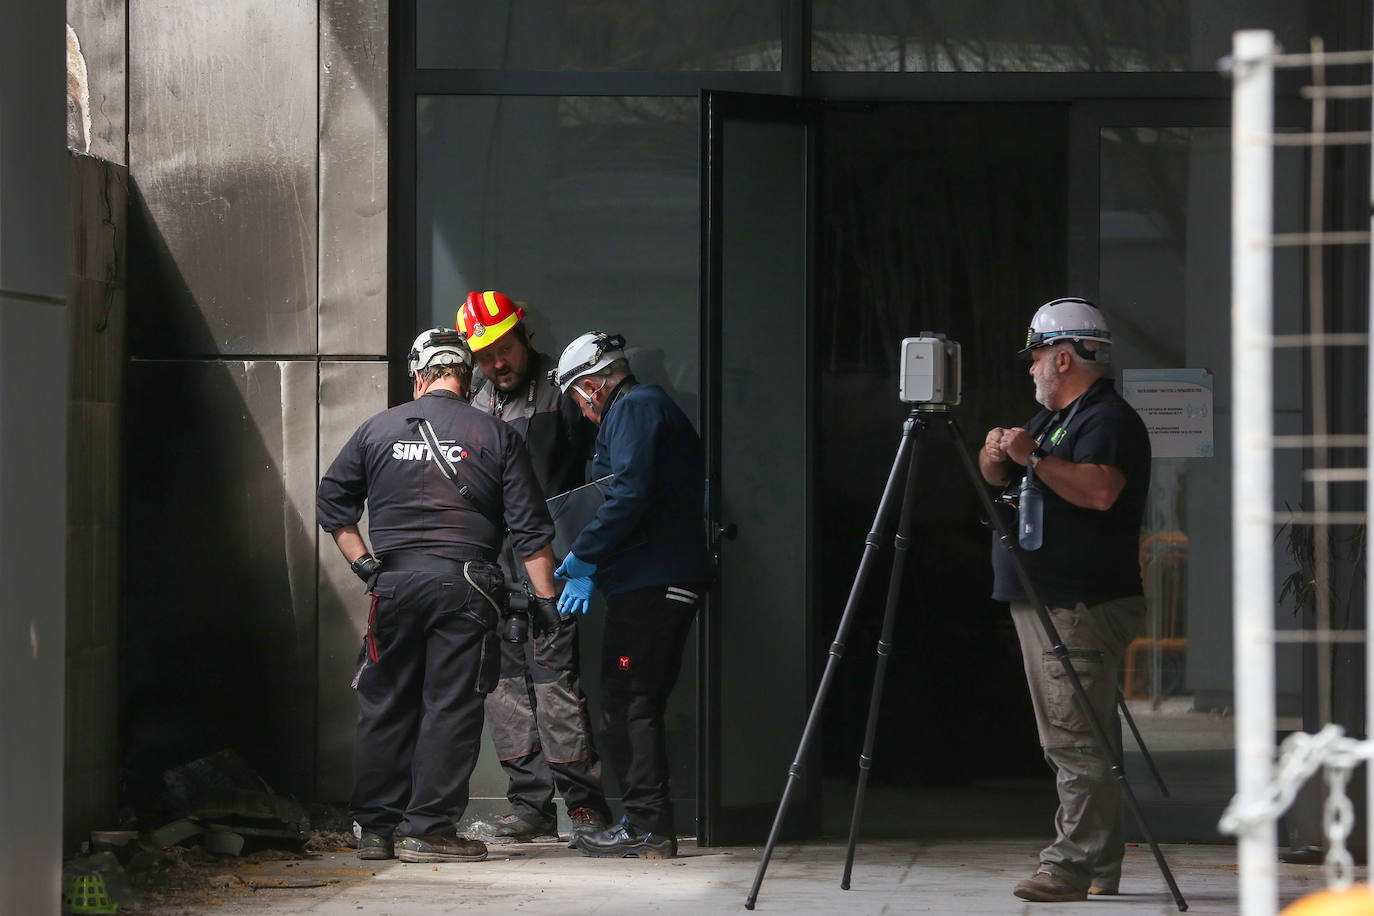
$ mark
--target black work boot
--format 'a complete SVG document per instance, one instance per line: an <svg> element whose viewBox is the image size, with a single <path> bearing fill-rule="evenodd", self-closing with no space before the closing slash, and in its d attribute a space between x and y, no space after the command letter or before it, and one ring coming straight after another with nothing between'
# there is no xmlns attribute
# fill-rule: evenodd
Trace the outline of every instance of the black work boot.
<svg viewBox="0 0 1374 916"><path fill-rule="evenodd" d="M584 832L576 836L575 842L584 855L592 857L622 857L656 859L670 858L676 855L677 847L676 838L668 834L650 832L642 834L634 829L626 819L616 826L604 830Z"/></svg>
<svg viewBox="0 0 1374 916"><path fill-rule="evenodd" d="M606 819L595 809L588 807L580 807L569 811L569 819L572 824L568 848L576 848L578 837L586 833L593 833L605 830L608 825Z"/></svg>
<svg viewBox="0 0 1374 916"><path fill-rule="evenodd" d="M393 837L364 831L359 838L357 846L357 857L361 860L383 860L395 858Z"/></svg>

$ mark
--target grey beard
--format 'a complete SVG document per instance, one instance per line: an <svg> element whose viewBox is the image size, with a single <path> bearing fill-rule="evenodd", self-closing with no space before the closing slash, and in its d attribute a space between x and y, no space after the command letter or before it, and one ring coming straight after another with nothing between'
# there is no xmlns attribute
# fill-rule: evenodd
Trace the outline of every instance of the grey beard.
<svg viewBox="0 0 1374 916"><path fill-rule="evenodd" d="M1034 380L1035 390L1035 400L1044 407L1049 408L1051 399L1058 389L1059 376L1052 376L1048 378L1041 377Z"/></svg>

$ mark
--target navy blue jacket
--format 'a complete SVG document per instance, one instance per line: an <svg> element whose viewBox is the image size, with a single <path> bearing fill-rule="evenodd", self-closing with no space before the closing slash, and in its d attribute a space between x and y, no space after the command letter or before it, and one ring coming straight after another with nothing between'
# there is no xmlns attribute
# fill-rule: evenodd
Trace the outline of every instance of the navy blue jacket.
<svg viewBox="0 0 1374 916"><path fill-rule="evenodd" d="M612 392L598 432L591 469L592 480L614 473L614 480L594 520L575 539L570 550L580 558L598 566L593 582L608 596L646 587L706 582L711 576L704 522L704 459L701 441L689 419L659 385L639 385L630 376Z"/></svg>

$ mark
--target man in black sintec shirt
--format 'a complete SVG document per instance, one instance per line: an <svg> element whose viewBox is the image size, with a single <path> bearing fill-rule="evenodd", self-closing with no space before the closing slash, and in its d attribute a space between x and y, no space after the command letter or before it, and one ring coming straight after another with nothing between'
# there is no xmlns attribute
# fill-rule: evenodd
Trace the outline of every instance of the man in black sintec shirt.
<svg viewBox="0 0 1374 916"><path fill-rule="evenodd" d="M532 582L536 601L547 615L557 616L551 543L555 531L523 440L509 425L467 403L473 356L458 332L437 328L421 333L409 354L414 400L374 415L355 431L322 479L317 492L317 522L329 533L352 570L367 583L371 603L354 685L359 705L354 748L353 816L361 829L358 857L419 862L479 861L487 856L484 843L455 834L467 806L469 785L483 726L483 700L496 684L499 657L496 624L505 585L496 558L504 534ZM357 528L366 503L374 558Z"/></svg>
<svg viewBox="0 0 1374 916"><path fill-rule="evenodd" d="M1106 377L1112 337L1101 312L1083 299L1067 298L1046 303L1034 316L1022 356L1030 359L1037 400L1044 408L1024 427L990 429L979 455L980 471L989 484L1001 486L1020 481L1029 466L1043 499L1043 543L1036 551L1014 547L1069 653L1098 718L1119 745L1120 727L1115 708L1117 675L1127 644L1142 631L1145 607L1138 563L1138 543L1149 483L1150 444L1144 423ZM994 598L1010 602L1045 758L1056 771L1059 800L1055 842L1041 851L1038 872L1015 887L1015 896L1032 901L1065 901L1118 892L1124 847L1121 788L1111 773L1111 760L1102 754L1041 624L1014 571L1010 554L994 543Z"/></svg>

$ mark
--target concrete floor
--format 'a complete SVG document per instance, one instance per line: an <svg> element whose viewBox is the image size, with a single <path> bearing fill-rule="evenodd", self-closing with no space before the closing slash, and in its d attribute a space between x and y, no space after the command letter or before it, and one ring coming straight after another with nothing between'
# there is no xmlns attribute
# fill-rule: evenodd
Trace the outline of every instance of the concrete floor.
<svg viewBox="0 0 1374 916"><path fill-rule="evenodd" d="M395 916L471 913L572 914L667 914L742 913L762 854L759 848L702 849L687 841L676 860L591 860L559 845L494 846L488 861L474 864L409 865L393 861L361 863L350 853L326 853L297 862L225 863L236 878L222 890L174 905L133 907L134 912L162 914L297 914ZM889 840L859 845L850 891L840 890L845 844L780 845L771 862L757 900L757 913L818 914L940 913L945 914L1165 914L1178 912L1148 848L1129 847L1121 895L1068 904L1030 904L1011 896L1012 885L1035 867L1037 845L1023 840L972 839L943 842ZM1194 914L1238 914L1234 846L1165 846L1163 851ZM1324 886L1319 866L1281 866L1281 896L1285 903Z"/></svg>
<svg viewBox="0 0 1374 916"><path fill-rule="evenodd" d="M1012 780L918 790L878 787L870 789L850 891L840 889L854 788L829 783L822 804L821 841L780 844L762 882L755 912L797 914L855 913L1022 914L1166 914L1179 912L1148 846L1128 845L1121 895L1068 904L1030 904L1012 896L1013 885L1034 872L1040 848L1049 840L1056 800L1051 779ZM221 860L195 866L213 887L162 904L134 901L120 910L166 916L211 913L233 916L298 914L392 916L453 913L590 914L742 914L762 856L762 847L699 848L692 839L682 841L677 859L656 861L589 859L559 843L493 846L485 863L410 866L397 861L361 862L350 852L323 853L298 861ZM1192 914L1238 914L1235 846L1167 843L1162 850ZM1283 904L1325 886L1320 866L1279 865Z"/></svg>

